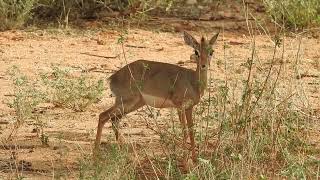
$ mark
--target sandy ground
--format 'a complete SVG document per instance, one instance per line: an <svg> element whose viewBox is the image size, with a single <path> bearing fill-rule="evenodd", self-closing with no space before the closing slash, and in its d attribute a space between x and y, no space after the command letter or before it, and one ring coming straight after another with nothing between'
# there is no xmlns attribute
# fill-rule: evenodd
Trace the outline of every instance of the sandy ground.
<svg viewBox="0 0 320 180"><path fill-rule="evenodd" d="M106 79L113 72L126 64L122 54L121 46L117 42L120 33L113 30L103 30L95 32L88 31L81 33L61 31L51 32L43 29L29 32L19 31L0 32L0 39L0 137L3 143L0 149L0 178L10 178L15 170L9 168L8 163L13 156L21 162L22 160L30 164L30 168L21 173L28 177L42 179L50 179L59 170L67 174L69 178L77 178L78 160L90 153L93 144L99 113L111 105L113 101L107 86L104 98L97 104L92 105L87 111L76 113L66 109L50 108L45 111L42 118L46 125L44 130L49 137L49 147L42 146L37 134L33 132L34 124L32 120L27 121L20 129L10 144L17 145L21 147L9 146L4 140L8 135L13 126L12 122L14 114L13 109L8 108L4 101L11 98L13 91L13 86L7 71L11 66L16 65L30 78L36 77L42 72L50 72L52 64L69 68L71 72L88 71L93 77ZM297 109L309 108L315 112L320 112L320 40L301 35L301 44L298 63L298 71L302 76L298 81L295 75L295 64L299 41L297 36L292 35L285 38L284 70L280 77L284 90L294 92L297 86L302 86L305 92L299 92L303 97L305 105L296 101ZM128 31L128 39L125 45L125 49L128 62L144 59L175 64L190 68L195 68L195 64L187 62L193 50L185 45L181 33L167 33L133 29ZM247 77L247 69L242 65L251 57L250 36L235 32L226 32L221 35L215 48L215 57L212 61L210 71L213 78L211 91L215 92L215 87L222 84L226 78L240 82ZM122 120L122 131L127 139L140 145L154 150L159 146L158 137L152 130L148 128L144 117L148 118L147 114L140 110L132 113ZM269 37L265 35L256 35L257 64L262 65L264 73L268 68L273 52L273 46ZM104 128L103 141L115 141L110 126L108 122ZM176 119L175 110L161 110L161 119L165 119L173 114ZM105 56L118 56L114 58L96 57L92 55ZM159 122L161 126L166 126L166 120ZM281 54L277 53L276 61L280 59ZM194 32L198 38L200 33ZM224 50L224 42L227 46Z"/></svg>

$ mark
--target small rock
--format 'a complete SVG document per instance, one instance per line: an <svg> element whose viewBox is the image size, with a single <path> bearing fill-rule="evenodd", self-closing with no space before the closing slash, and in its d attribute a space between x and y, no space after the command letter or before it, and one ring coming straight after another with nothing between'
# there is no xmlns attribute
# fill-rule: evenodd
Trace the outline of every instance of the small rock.
<svg viewBox="0 0 320 180"><path fill-rule="evenodd" d="M106 43L106 41L101 39L98 39L96 40L98 45L105 45Z"/></svg>

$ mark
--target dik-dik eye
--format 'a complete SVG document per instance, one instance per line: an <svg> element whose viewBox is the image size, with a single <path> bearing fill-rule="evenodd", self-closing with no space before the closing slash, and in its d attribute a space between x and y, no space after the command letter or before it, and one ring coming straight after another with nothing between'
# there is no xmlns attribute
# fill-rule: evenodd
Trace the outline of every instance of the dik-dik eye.
<svg viewBox="0 0 320 180"><path fill-rule="evenodd" d="M200 55L198 51L199 50L195 50L195 55L199 57Z"/></svg>
<svg viewBox="0 0 320 180"><path fill-rule="evenodd" d="M214 51L212 49L209 53L210 56L212 56Z"/></svg>

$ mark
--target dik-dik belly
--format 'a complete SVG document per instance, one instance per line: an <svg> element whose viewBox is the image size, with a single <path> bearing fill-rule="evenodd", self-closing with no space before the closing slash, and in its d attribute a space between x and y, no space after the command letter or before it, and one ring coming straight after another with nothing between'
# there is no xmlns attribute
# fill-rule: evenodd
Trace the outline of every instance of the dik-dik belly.
<svg viewBox="0 0 320 180"><path fill-rule="evenodd" d="M143 99L147 105L157 108L161 108L176 107L174 103L173 104L172 100L167 97L158 97L153 95L147 94L142 93L142 95L141 93Z"/></svg>

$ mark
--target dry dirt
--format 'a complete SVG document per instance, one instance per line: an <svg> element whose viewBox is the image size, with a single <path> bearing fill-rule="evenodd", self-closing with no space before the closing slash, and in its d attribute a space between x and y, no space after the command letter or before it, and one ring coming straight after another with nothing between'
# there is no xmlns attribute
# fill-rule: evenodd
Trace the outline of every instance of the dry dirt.
<svg viewBox="0 0 320 180"><path fill-rule="evenodd" d="M72 31L68 32L57 30L51 33L43 29L29 32L19 31L0 32L0 39L0 124L0 137L2 141L0 148L0 178L13 178L15 170L10 168L9 162L14 159L18 162L25 162L26 170L20 171L25 177L41 179L50 179L59 171L67 174L67 178L77 178L79 159L90 155L94 139L99 114L113 103L113 98L109 96L109 91L107 86L104 98L99 103L92 105L86 112L74 112L70 110L50 107L45 110L42 118L46 125L44 130L49 137L49 147L42 146L37 134L33 132L34 124L32 120L25 122L11 142L5 141L13 126L12 121L14 114L13 109L8 108L4 101L11 98L13 91L13 86L7 71L13 65L19 66L22 72L32 79L41 73L50 71L52 64L70 68L72 72L87 70L92 77L105 79L114 71L126 64L122 54L121 46L117 42L120 33L114 30L106 30L95 32L89 31L82 33ZM141 59L145 59L176 64L190 68L196 68L193 63L188 62L189 56L192 52L191 48L185 45L181 33L173 33L157 32L135 29L131 29L128 33L128 38L125 48L127 58L129 62ZM226 32L219 37L210 71L213 77L211 90L214 94L217 86L223 84L226 77L240 82L247 76L247 71L243 64L251 57L250 36L235 32ZM303 35L301 41L300 57L298 63L299 72L303 75L299 80L305 91L301 94L308 98L309 108L316 112L320 112L320 50L320 40L308 37ZM122 121L121 129L127 141L133 142L151 151L160 148L159 136L147 127L148 115L142 111L130 113ZM298 37L292 35L285 38L284 70L280 80L287 91L295 91L296 84L289 84L298 81L294 74L294 66L299 42ZM274 47L269 37L265 35L257 35L256 40L257 60L267 71ZM104 128L103 141L115 141L109 122ZM161 119L158 123L164 127L168 118L174 110L161 110ZM297 100L296 109L307 107L301 105ZM200 32L192 32L199 38ZM224 41L228 46L224 52ZM99 56L108 56L112 58L97 57ZM226 61L227 71L224 65ZM314 141L319 144L319 140Z"/></svg>

